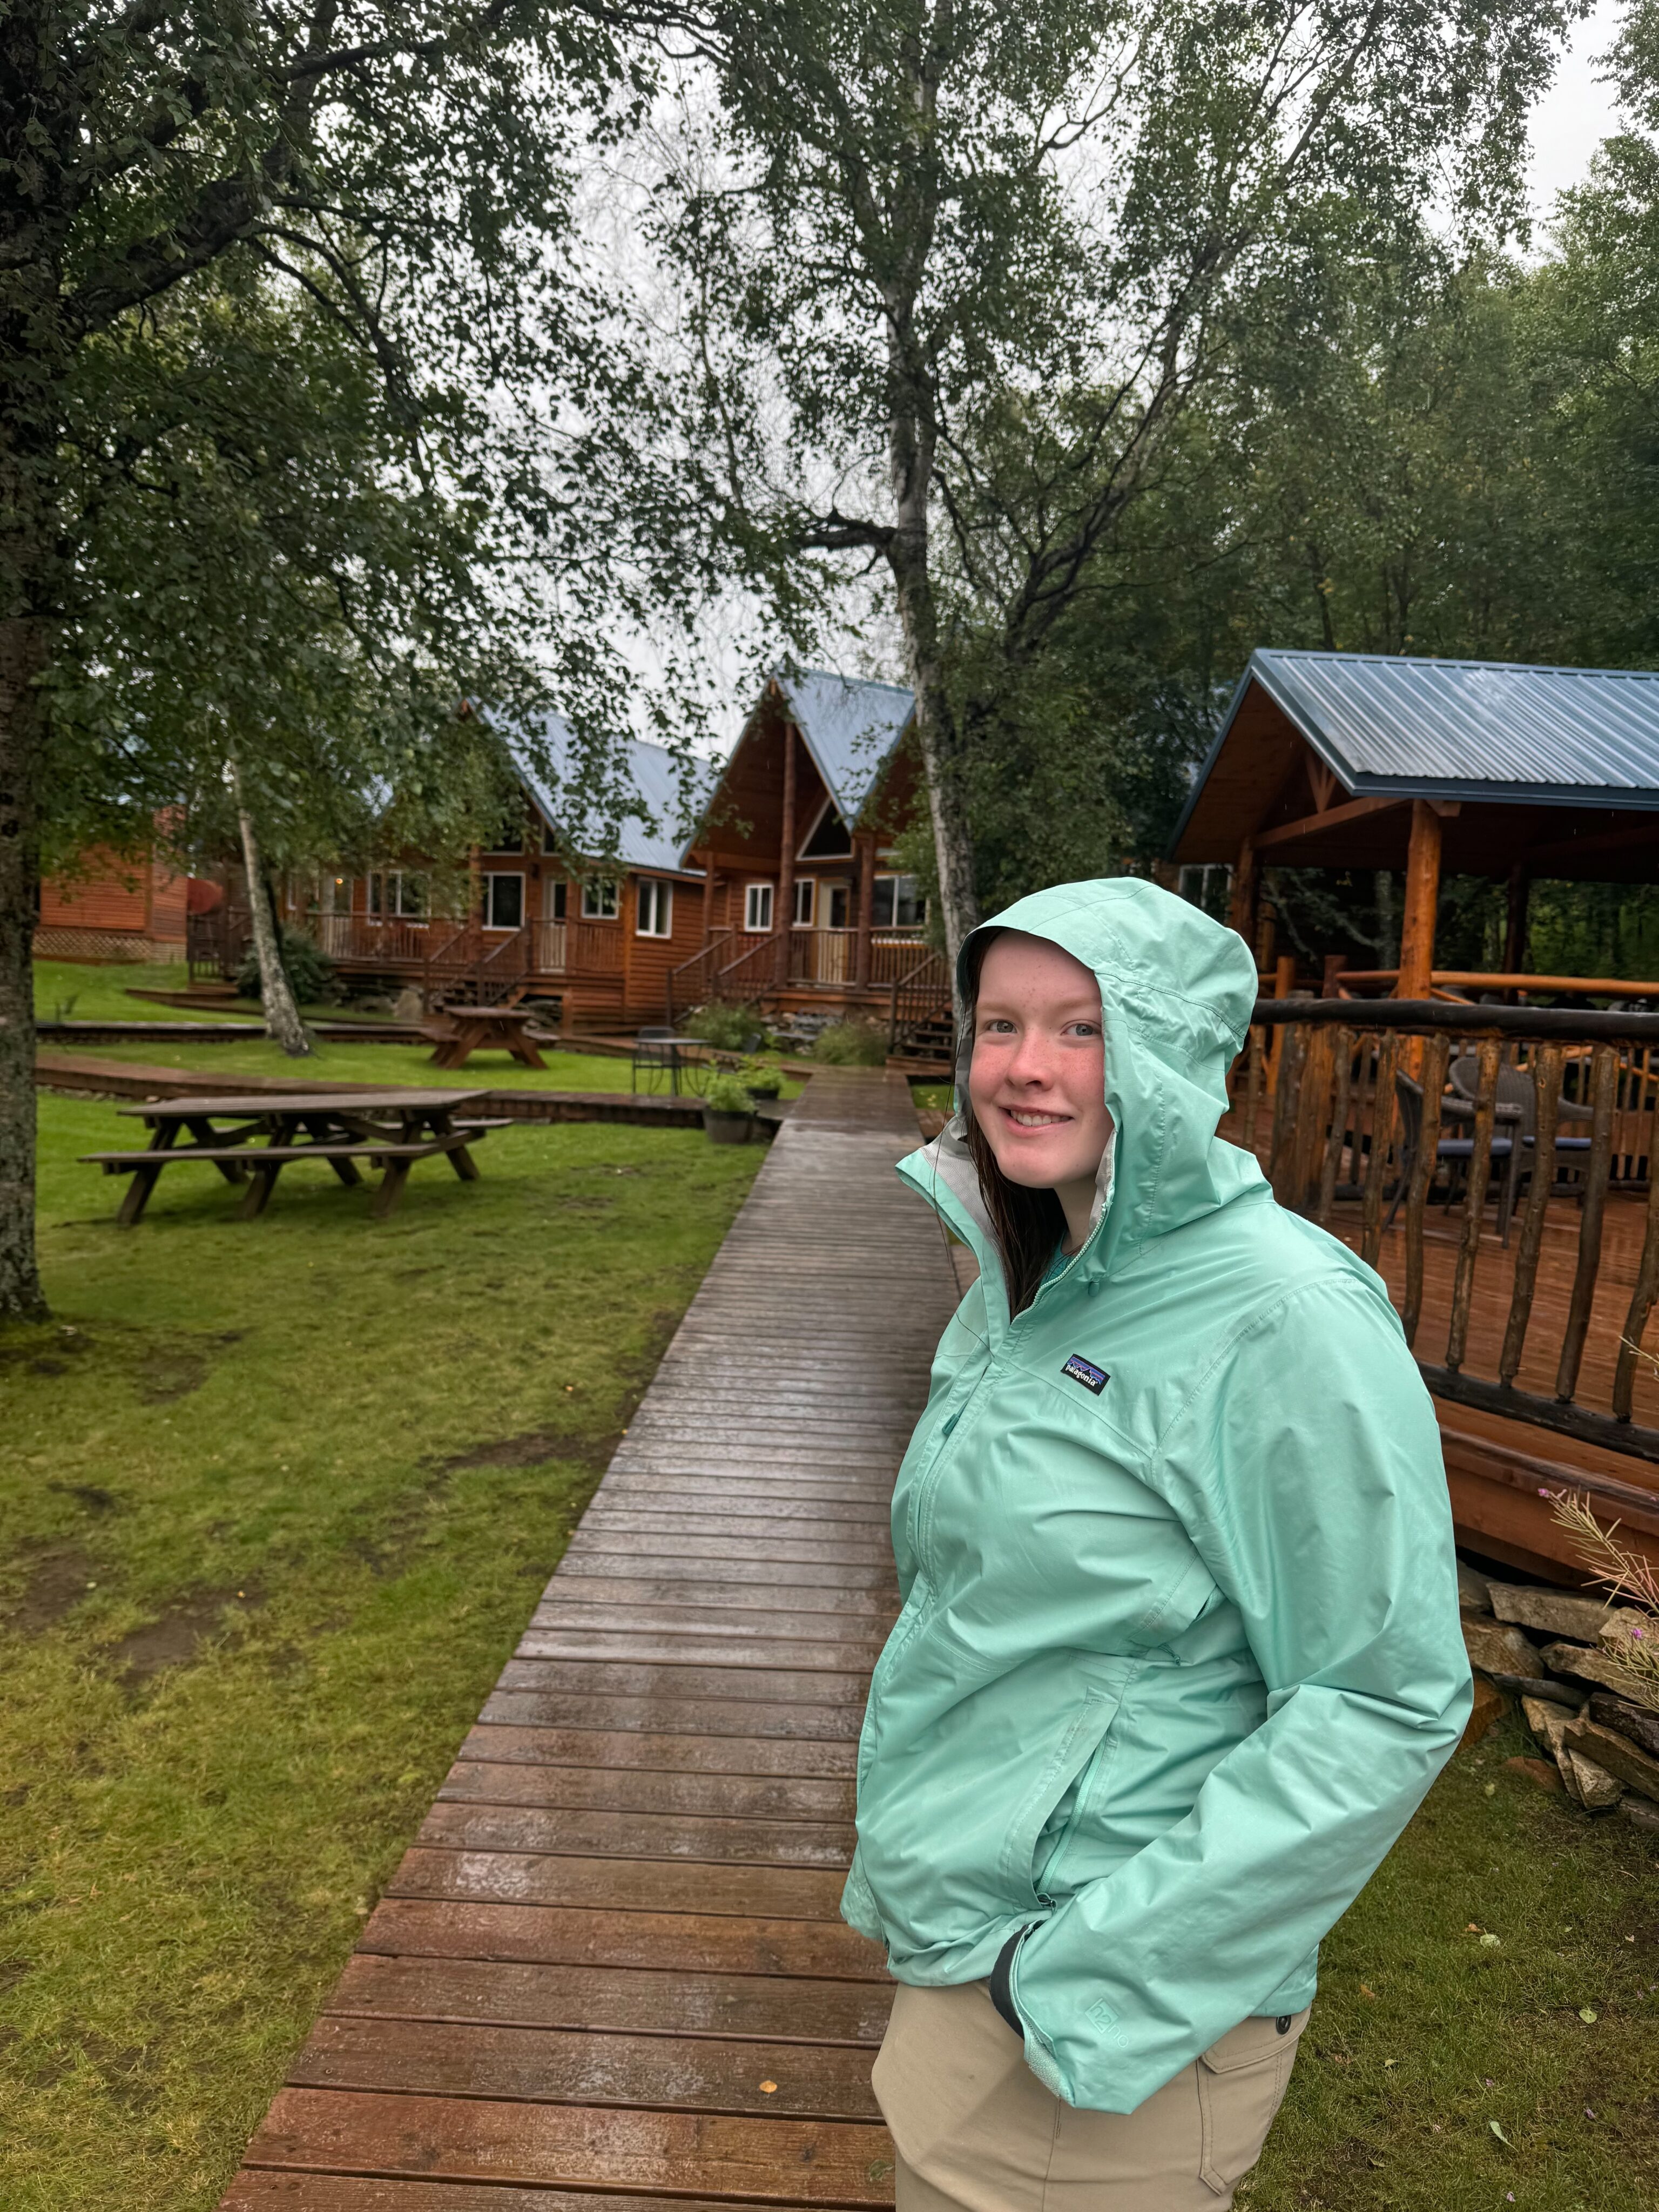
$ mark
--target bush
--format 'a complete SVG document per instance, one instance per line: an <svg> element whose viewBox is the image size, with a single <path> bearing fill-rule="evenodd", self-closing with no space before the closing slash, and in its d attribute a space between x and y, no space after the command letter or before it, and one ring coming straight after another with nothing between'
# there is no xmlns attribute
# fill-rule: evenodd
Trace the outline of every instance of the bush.
<svg viewBox="0 0 1659 2212"><path fill-rule="evenodd" d="M776 1066L763 1059L749 1058L742 1062L736 1073L750 1097L776 1098L781 1093L782 1084L781 1073Z"/></svg>
<svg viewBox="0 0 1659 2212"><path fill-rule="evenodd" d="M748 1116L751 1110L750 1095L742 1081L734 1074L721 1073L711 1077L704 1094L703 1103L708 1110L716 1113Z"/></svg>
<svg viewBox="0 0 1659 2212"><path fill-rule="evenodd" d="M812 1060L828 1064L866 1066L883 1066L888 1054L888 1036L885 1026L866 1018L854 1017L832 1024L823 1030L810 1051Z"/></svg>
<svg viewBox="0 0 1659 2212"><path fill-rule="evenodd" d="M297 1003L303 1005L331 1004L339 996L333 963L303 932L284 927L279 934L279 957ZM257 954L251 945L236 976L236 987L242 996L258 999L263 994Z"/></svg>
<svg viewBox="0 0 1659 2212"><path fill-rule="evenodd" d="M765 1027L754 1005L712 1001L689 1015L681 1025L683 1033L708 1043L720 1050L738 1052L753 1048L753 1040L765 1041Z"/></svg>

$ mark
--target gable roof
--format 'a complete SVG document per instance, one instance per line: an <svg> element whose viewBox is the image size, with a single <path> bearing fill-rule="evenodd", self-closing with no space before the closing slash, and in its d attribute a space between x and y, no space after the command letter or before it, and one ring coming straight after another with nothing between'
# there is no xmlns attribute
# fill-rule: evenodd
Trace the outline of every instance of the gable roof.
<svg viewBox="0 0 1659 2212"><path fill-rule="evenodd" d="M851 679L822 670L787 671L780 665L772 674L819 774L849 830L873 790L881 769L911 720L915 700L910 689L866 679Z"/></svg>
<svg viewBox="0 0 1659 2212"><path fill-rule="evenodd" d="M1170 842L1176 849L1253 684L1261 685L1352 793L1659 810L1659 672L1263 648L1253 653Z"/></svg>
<svg viewBox="0 0 1659 2212"><path fill-rule="evenodd" d="M696 875L702 872L685 864L678 824L690 813L702 807L713 790L718 763L685 761L665 747L632 738L623 747L630 783L640 801L640 811L624 813L616 825L617 856L627 868ZM507 746L518 774L533 802L550 823L568 816L570 805L543 782L526 746L508 735ZM537 726L537 744L560 775L574 775L577 766L575 741L566 720L550 712ZM598 827L604 817L589 806L584 821Z"/></svg>

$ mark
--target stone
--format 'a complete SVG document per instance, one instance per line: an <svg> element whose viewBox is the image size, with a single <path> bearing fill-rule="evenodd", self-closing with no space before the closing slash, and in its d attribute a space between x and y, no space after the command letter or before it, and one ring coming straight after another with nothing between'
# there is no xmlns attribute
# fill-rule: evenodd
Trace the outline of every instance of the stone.
<svg viewBox="0 0 1659 2212"><path fill-rule="evenodd" d="M1659 1763L1629 1740L1591 1721L1581 1718L1569 1724L1563 1739L1567 1749L1586 1757L1641 1795L1659 1804Z"/></svg>
<svg viewBox="0 0 1659 2212"><path fill-rule="evenodd" d="M1570 1763L1577 1788L1575 1794L1588 1812L1612 1811L1625 1796L1624 1784L1592 1759L1576 1751L1568 1751L1565 1762Z"/></svg>
<svg viewBox="0 0 1659 2212"><path fill-rule="evenodd" d="M1655 1758L1659 1759L1659 1716L1610 1693L1598 1691L1589 1699L1589 1715L1595 1723L1626 1737Z"/></svg>
<svg viewBox="0 0 1659 2212"><path fill-rule="evenodd" d="M1553 1765L1543 1759L1531 1757L1512 1757L1502 1762L1506 1770L1513 1771L1547 1791L1559 1792L1565 1788L1561 1775Z"/></svg>
<svg viewBox="0 0 1659 2212"><path fill-rule="evenodd" d="M1562 1735L1575 1717L1570 1709L1549 1700L1526 1695L1521 1701L1523 1719L1534 1737L1547 1747L1551 1756L1559 1764L1562 1758Z"/></svg>
<svg viewBox="0 0 1659 2212"><path fill-rule="evenodd" d="M1625 1668L1609 1653L1563 1642L1546 1646L1541 1655L1544 1663L1553 1671L1595 1684L1655 1712L1659 1712L1659 1682L1650 1683Z"/></svg>
<svg viewBox="0 0 1659 2212"><path fill-rule="evenodd" d="M1482 1673L1474 1673L1474 1704L1470 1717L1460 1742L1460 1749L1468 1749L1480 1741L1509 1711L1509 1701Z"/></svg>
<svg viewBox="0 0 1659 2212"><path fill-rule="evenodd" d="M1486 1578L1459 1559L1456 1564L1456 1571L1460 1612L1465 1614L1488 1615L1492 1611Z"/></svg>
<svg viewBox="0 0 1659 2212"><path fill-rule="evenodd" d="M417 1023L424 1018L425 1010L420 991L411 985L400 991L392 1006L391 1012L399 1022Z"/></svg>
<svg viewBox="0 0 1659 2212"><path fill-rule="evenodd" d="M1619 1809L1623 1816L1640 1829L1659 1837L1659 1808L1639 1796L1627 1796L1622 1800Z"/></svg>
<svg viewBox="0 0 1659 2212"><path fill-rule="evenodd" d="M1491 1674L1496 1673L1521 1677L1541 1677L1547 1670L1536 1648L1517 1626L1464 1614L1462 1622L1464 1640L1472 1667Z"/></svg>
<svg viewBox="0 0 1659 2212"><path fill-rule="evenodd" d="M1529 1628L1553 1637L1595 1645L1608 1616L1608 1601L1599 1597L1542 1588L1492 1583L1488 1585L1492 1609L1498 1620Z"/></svg>

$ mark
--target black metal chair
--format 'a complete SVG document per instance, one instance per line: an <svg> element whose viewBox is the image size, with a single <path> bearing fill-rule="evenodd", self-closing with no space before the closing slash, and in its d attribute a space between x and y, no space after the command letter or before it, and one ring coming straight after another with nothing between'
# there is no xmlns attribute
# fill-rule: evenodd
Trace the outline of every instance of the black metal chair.
<svg viewBox="0 0 1659 2212"><path fill-rule="evenodd" d="M1495 1127L1492 1140L1489 1172L1498 1178L1498 1202L1499 1234L1507 1245L1522 1153L1518 1102L1500 1097L1496 1113L1509 1126L1503 1132ZM1409 1187L1420 1147L1424 1100L1422 1086L1404 1073L1396 1074L1395 1087L1401 1126L1400 1174L1384 1223L1384 1231L1390 1227ZM1443 1163L1447 1170L1444 1204L1448 1211L1466 1180L1474 1149L1474 1137L1443 1135L1437 1140L1436 1175ZM1473 1120L1473 1108L1464 1097L1443 1097L1441 1103L1443 1132L1448 1119L1458 1125ZM1484 1212L1486 1194L1481 1192L1479 1201Z"/></svg>
<svg viewBox="0 0 1659 2212"><path fill-rule="evenodd" d="M1499 1068L1498 1096L1500 1113L1508 1103L1519 1106L1517 1130L1521 1141L1511 1164L1511 1207L1519 1201L1521 1182L1533 1173L1536 1144L1536 1088L1532 1074L1505 1066ZM1559 1094L1557 1100L1558 1131L1554 1145L1554 1174L1558 1178L1563 1171L1577 1175L1585 1168L1592 1140L1588 1137L1560 1135L1560 1121L1589 1122L1594 1119L1592 1109ZM1465 1054L1451 1063L1448 1077L1461 1101L1468 1101L1470 1114L1478 1091L1479 1064L1476 1055Z"/></svg>

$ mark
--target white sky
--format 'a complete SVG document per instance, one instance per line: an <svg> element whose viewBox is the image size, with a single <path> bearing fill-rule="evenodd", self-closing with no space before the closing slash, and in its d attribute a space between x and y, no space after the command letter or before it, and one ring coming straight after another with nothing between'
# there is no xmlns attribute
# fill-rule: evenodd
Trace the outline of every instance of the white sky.
<svg viewBox="0 0 1659 2212"><path fill-rule="evenodd" d="M1593 14L1577 27L1552 86L1534 111L1531 134L1530 195L1534 216L1547 219L1555 193L1582 180L1598 143L1620 128L1608 84L1598 82L1599 58L1613 43L1621 10L1617 0L1599 0Z"/></svg>

